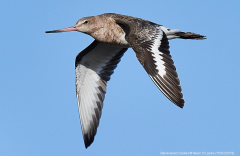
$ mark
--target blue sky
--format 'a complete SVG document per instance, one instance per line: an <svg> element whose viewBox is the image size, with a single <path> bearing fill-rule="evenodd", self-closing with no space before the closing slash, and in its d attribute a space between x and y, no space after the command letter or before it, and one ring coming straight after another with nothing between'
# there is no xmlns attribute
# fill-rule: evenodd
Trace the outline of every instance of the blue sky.
<svg viewBox="0 0 240 156"><path fill-rule="evenodd" d="M30 0L14 1L0 0L0 33L0 45L0 156L24 156L29 155L40 156L105 155L125 156L132 155L160 155L160 152L233 152L238 156L240 152L239 100L240 92L239 86L240 69L239 39L240 33L239 10L240 2L236 0L228 1L192 1L188 0L182 1L173 0L169 1L131 1L127 0L115 1L92 1L62 0L36 1ZM109 83L104 105L103 112L97 134L93 143L87 150L84 145L78 112L75 88L75 71L74 67L76 55L94 40L89 36L76 32L53 34L45 34L45 30L53 30L73 26L81 17L98 15L109 12L118 13L143 18L170 28L199 33L207 36L207 40L184 40L176 39L170 41L170 50L178 72L186 103L184 108L180 109L172 103L157 89L136 58L132 48L127 51L112 77Z"/></svg>

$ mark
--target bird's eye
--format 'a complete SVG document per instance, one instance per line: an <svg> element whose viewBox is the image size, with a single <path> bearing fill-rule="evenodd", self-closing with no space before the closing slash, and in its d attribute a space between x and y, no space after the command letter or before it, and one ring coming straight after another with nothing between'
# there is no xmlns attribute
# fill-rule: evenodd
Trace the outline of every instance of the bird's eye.
<svg viewBox="0 0 240 156"><path fill-rule="evenodd" d="M88 23L87 19L85 22L84 20L84 24L88 24Z"/></svg>

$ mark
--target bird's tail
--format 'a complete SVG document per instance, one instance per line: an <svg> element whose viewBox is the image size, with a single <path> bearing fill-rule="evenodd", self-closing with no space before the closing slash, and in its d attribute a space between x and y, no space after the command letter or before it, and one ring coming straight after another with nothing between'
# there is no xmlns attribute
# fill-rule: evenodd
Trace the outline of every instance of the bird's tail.
<svg viewBox="0 0 240 156"><path fill-rule="evenodd" d="M198 34L190 32L179 32L174 34L177 36L179 37L177 38L188 39L198 39L199 40L206 39L206 36L205 36Z"/></svg>
<svg viewBox="0 0 240 156"><path fill-rule="evenodd" d="M206 36L205 36L198 34L190 32L183 32L177 29L169 29L162 26L161 27L161 28L165 33L166 34L168 39L173 39L177 38L186 39L196 39L200 40L202 39L206 39Z"/></svg>

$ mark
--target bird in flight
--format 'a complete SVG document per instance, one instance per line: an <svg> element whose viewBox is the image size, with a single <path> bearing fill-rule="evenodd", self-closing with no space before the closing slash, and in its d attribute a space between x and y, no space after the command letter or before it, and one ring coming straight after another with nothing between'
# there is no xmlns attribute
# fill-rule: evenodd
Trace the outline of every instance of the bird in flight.
<svg viewBox="0 0 240 156"><path fill-rule="evenodd" d="M102 111L104 98L105 98L107 83L124 54L128 48L132 48L136 54L138 60L154 83L167 98L182 109L184 105L184 101L181 87L177 72L169 50L169 42L168 40L177 38L184 39L205 39L205 36L189 32L183 32L177 29L169 29L158 24L142 19L129 16L111 13L106 13L100 15L81 18L74 26L62 29L50 31L46 31L46 33L52 33L74 31L78 31L92 36L95 40L86 48L77 55L75 62L75 67L76 77L75 81L78 104L78 108L80 116L81 125L85 147L89 147L92 143L96 134Z"/></svg>

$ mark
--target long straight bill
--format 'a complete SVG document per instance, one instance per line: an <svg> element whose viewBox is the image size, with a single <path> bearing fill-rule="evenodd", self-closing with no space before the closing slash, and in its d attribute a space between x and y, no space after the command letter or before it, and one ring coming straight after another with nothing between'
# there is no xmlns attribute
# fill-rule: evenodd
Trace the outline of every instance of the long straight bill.
<svg viewBox="0 0 240 156"><path fill-rule="evenodd" d="M71 26L73 27L70 27L62 29L55 30L49 31L45 31L45 33L52 33L65 32L72 31L76 31L79 29L75 26Z"/></svg>

